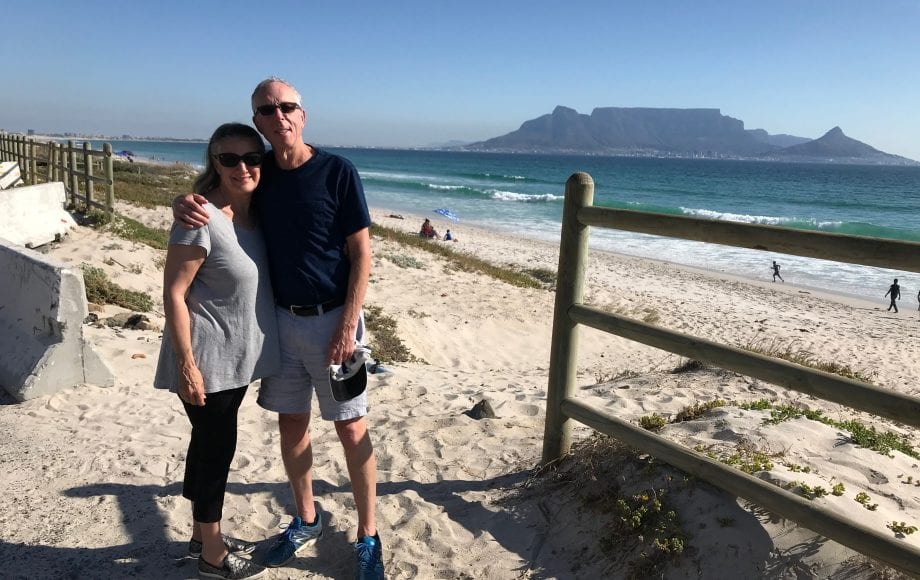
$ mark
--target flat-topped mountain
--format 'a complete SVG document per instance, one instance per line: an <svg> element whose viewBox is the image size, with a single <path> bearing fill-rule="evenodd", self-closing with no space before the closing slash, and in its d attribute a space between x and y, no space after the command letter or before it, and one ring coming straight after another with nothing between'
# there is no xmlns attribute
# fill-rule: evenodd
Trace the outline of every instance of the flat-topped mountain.
<svg viewBox="0 0 920 580"><path fill-rule="evenodd" d="M900 164L917 164L911 160L882 152L846 136L836 127L818 141L791 135L771 135L762 129L746 130L743 121L721 114L719 109L631 108L612 107L595 108L589 116L567 107L557 106L552 113L524 122L519 129L502 136L463 146L463 150L506 152L527 152L576 154L745 158L826 162Z"/></svg>

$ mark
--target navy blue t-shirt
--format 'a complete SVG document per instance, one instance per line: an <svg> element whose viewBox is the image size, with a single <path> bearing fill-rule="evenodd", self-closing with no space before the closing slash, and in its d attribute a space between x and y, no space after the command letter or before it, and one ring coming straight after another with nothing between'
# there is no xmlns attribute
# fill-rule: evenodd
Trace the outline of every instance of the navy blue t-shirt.
<svg viewBox="0 0 920 580"><path fill-rule="evenodd" d="M254 197L255 208L260 217L269 260L272 285L277 303L282 306L319 304L345 297L351 264L345 255L346 237L369 226L371 222L361 181L356 169L348 160L313 147L314 154L306 163L292 170L280 169L271 150L263 161L261 181Z"/></svg>

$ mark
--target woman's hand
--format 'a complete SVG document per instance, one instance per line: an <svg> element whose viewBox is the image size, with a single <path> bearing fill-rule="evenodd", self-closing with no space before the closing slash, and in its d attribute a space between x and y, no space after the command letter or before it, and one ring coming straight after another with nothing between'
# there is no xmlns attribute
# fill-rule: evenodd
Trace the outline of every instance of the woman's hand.
<svg viewBox="0 0 920 580"><path fill-rule="evenodd" d="M178 389L178 393L181 400L193 406L204 406L206 398L203 378L197 366L193 364L180 367L180 383Z"/></svg>

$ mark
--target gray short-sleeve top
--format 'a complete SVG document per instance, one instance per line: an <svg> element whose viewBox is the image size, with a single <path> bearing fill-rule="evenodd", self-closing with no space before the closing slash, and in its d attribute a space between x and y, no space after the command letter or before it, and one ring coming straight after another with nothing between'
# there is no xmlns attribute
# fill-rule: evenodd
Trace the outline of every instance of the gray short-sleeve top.
<svg viewBox="0 0 920 580"><path fill-rule="evenodd" d="M186 230L173 223L169 245L196 245L205 248L206 257L191 285L186 300L190 315L192 350L197 365L203 376L206 394L245 386L257 379L277 373L280 368L280 355L273 297L269 277L266 251L261 232L257 229L250 230L236 225L221 211L210 203L203 205L210 217L209 223L201 228ZM178 391L178 371L168 327L164 332L154 382L155 387Z"/></svg>

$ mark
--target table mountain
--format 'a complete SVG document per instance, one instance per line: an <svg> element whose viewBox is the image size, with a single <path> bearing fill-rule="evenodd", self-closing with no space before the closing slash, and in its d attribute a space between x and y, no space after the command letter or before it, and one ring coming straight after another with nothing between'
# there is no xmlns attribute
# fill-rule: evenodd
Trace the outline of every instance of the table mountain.
<svg viewBox="0 0 920 580"><path fill-rule="evenodd" d="M557 106L552 113L524 122L519 129L502 136L463 146L462 150L505 152L525 152L575 154L751 158L757 159L857 163L913 164L911 160L888 154L845 136L837 126L817 141L791 135L771 135L762 129L746 130L743 121L721 114L720 109L634 108L608 107L594 109L589 116L567 107Z"/></svg>

